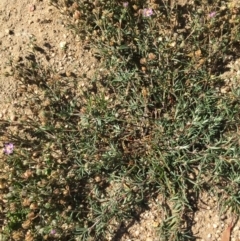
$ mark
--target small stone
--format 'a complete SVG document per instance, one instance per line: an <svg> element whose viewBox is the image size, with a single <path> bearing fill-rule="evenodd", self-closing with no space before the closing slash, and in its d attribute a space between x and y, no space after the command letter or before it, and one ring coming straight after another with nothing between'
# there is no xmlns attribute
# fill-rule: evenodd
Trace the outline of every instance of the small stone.
<svg viewBox="0 0 240 241"><path fill-rule="evenodd" d="M138 230L136 231L135 232L135 236L139 236L139 230Z"/></svg>
<svg viewBox="0 0 240 241"><path fill-rule="evenodd" d="M7 35L12 35L13 33L13 31L9 29L6 29L5 32Z"/></svg>
<svg viewBox="0 0 240 241"><path fill-rule="evenodd" d="M75 40L77 42L79 42L81 40L79 35L76 35Z"/></svg>
<svg viewBox="0 0 240 241"><path fill-rule="evenodd" d="M18 55L16 56L14 56L14 60L15 62L19 62L22 61L22 57Z"/></svg>
<svg viewBox="0 0 240 241"><path fill-rule="evenodd" d="M101 180L102 180L100 176L97 176L96 175L95 180L97 183L101 182Z"/></svg>
<svg viewBox="0 0 240 241"><path fill-rule="evenodd" d="M217 224L213 224L213 228L215 229L219 226Z"/></svg>
<svg viewBox="0 0 240 241"><path fill-rule="evenodd" d="M223 215L219 218L222 220L226 219L226 215Z"/></svg>
<svg viewBox="0 0 240 241"><path fill-rule="evenodd" d="M158 221L154 221L152 225L154 228L158 227L159 226L159 222Z"/></svg>
<svg viewBox="0 0 240 241"><path fill-rule="evenodd" d="M66 43L67 42L63 41L61 42L60 43L60 48L62 49L66 48Z"/></svg>
<svg viewBox="0 0 240 241"><path fill-rule="evenodd" d="M175 47L176 46L176 42L175 41L169 44L170 47Z"/></svg>
<svg viewBox="0 0 240 241"><path fill-rule="evenodd" d="M211 239L212 235L210 234L208 234L207 237L209 239Z"/></svg>
<svg viewBox="0 0 240 241"><path fill-rule="evenodd" d="M196 222L200 219L198 217L194 217L194 221Z"/></svg>
<svg viewBox="0 0 240 241"><path fill-rule="evenodd" d="M36 203L32 203L29 208L31 209L29 210L34 210L38 209L38 205Z"/></svg>
<svg viewBox="0 0 240 241"><path fill-rule="evenodd" d="M226 86L220 89L221 93L226 94L224 93L230 92L231 88L228 86Z"/></svg>
<svg viewBox="0 0 240 241"><path fill-rule="evenodd" d="M71 77L72 76L72 72L70 71L66 71L66 73L65 73L67 77Z"/></svg>
<svg viewBox="0 0 240 241"><path fill-rule="evenodd" d="M9 115L9 117L11 121L15 121L17 119L15 114L13 113L15 112L10 112Z"/></svg>
<svg viewBox="0 0 240 241"><path fill-rule="evenodd" d="M239 228L240 227L236 226L232 229L235 231L239 230Z"/></svg>
<svg viewBox="0 0 240 241"><path fill-rule="evenodd" d="M30 6L29 4L29 11L32 12L36 9L35 5L31 4Z"/></svg>

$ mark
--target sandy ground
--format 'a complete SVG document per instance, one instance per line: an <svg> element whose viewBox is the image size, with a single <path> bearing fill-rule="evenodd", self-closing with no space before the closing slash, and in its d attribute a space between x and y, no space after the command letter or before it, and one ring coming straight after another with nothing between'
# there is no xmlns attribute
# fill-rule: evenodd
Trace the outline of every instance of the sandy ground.
<svg viewBox="0 0 240 241"><path fill-rule="evenodd" d="M41 47L44 51L38 54L41 63L46 66L51 66L58 72L65 72L70 71L78 75L84 73L90 77L94 72L94 69L98 63L89 51L83 49L80 42L65 28L63 20L57 10L53 7L48 5L47 1L37 1L23 0L19 1L13 0L0 0L0 56L1 60L0 71L0 118L5 119L11 118L17 110L14 107L14 103L18 102L16 90L19 83L12 76L5 77L13 72L7 63L12 59L17 60L27 57L31 48L34 44ZM220 215L217 203L213 196L203 195L197 205L197 210L193 215L193 223L190 228L197 238L196 240L212 240L210 241L220 240L221 233L229 221L230 217ZM157 229L161 223L161 199L154 199L149 205L149 210L141 214L139 222L133 222L120 236L120 241L158 241L159 239L156 234ZM238 223L234 228L232 241L237 241L240 234ZM67 47L67 51L64 53L60 47L60 42L66 42Z"/></svg>

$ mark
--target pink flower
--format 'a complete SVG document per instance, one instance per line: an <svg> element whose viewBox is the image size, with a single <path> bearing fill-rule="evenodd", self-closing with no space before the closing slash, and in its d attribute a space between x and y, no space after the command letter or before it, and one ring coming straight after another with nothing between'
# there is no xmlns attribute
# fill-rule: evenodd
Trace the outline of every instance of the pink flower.
<svg viewBox="0 0 240 241"><path fill-rule="evenodd" d="M146 8L142 10L144 11L142 13L144 17L149 17L153 15L154 14L152 9L150 8Z"/></svg>
<svg viewBox="0 0 240 241"><path fill-rule="evenodd" d="M52 235L56 234L56 230L52 229L50 232L51 236Z"/></svg>
<svg viewBox="0 0 240 241"><path fill-rule="evenodd" d="M14 147L13 143L7 143L6 145L5 143L4 149L4 153L8 155L12 154L14 149Z"/></svg>
<svg viewBox="0 0 240 241"><path fill-rule="evenodd" d="M127 8L129 3L128 2L124 2L123 5L124 8Z"/></svg>
<svg viewBox="0 0 240 241"><path fill-rule="evenodd" d="M211 18L213 18L216 14L215 10L214 12L209 13L208 17L209 16Z"/></svg>

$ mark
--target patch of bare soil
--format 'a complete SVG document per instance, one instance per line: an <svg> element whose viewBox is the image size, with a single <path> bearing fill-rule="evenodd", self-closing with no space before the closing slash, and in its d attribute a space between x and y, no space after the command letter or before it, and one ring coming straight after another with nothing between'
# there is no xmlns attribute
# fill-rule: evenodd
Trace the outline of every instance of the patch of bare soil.
<svg viewBox="0 0 240 241"><path fill-rule="evenodd" d="M94 73L95 65L98 63L88 50L84 50L77 38L72 35L66 28L65 23L58 11L53 7L48 5L48 1L35 1L25 0L21 1L9 0L0 0L0 45L1 49L0 54L1 61L0 72L0 102L1 106L0 113L0 118L10 118L8 114L17 110L12 110L14 102L18 101L16 90L18 83L15 78L11 77L12 73L12 68L6 64L10 61L21 61L30 58L36 58L38 62L47 68L51 67L57 72L63 74L73 74L77 76L85 74L88 78Z"/></svg>
<svg viewBox="0 0 240 241"><path fill-rule="evenodd" d="M15 104L19 102L17 90L19 83L12 75L12 69L7 64L9 60L20 61L35 56L39 60L41 64L47 68L51 66L56 72L68 75L70 72L77 76L85 74L89 79L94 73L95 69L98 64L96 60L89 51L84 50L77 38L70 33L65 27L65 23L58 11L53 7L48 5L47 1L37 1L23 0L19 1L13 0L0 0L0 56L1 60L0 73L0 119L14 119L19 110L15 108ZM207 241L207 240L216 241L221 239L221 234L224 228L229 221L230 217L220 215L217 202L214 197L204 194L200 199L197 210L194 215L192 231L198 240ZM118 240L127 241L155 241L160 240L157 234L157 230L162 223L161 203L158 198L149 204L149 209L141 214L138 220L128 226L120 236ZM238 60L237 64L232 64L231 71L224 76L227 81L234 82L234 76L239 76ZM239 222L234 227L232 237L232 241L237 241L240 235L239 228ZM178 3L184 5L186 0L179 0ZM0 167L5 164L0 162ZM28 109L26 105L26 115Z"/></svg>
<svg viewBox="0 0 240 241"><path fill-rule="evenodd" d="M192 220L188 220L193 224L187 230L196 238L192 240L207 241L228 241L228 239L222 239L223 233L231 222L234 219L233 228L231 234L231 241L240 241L240 224L239 220L235 218L228 214L222 215L221 214L217 200L215 196L203 192L199 198L198 202L195 206L197 207L192 216ZM160 241L158 233L159 226L161 225L163 215L161 209L161 198L159 197L156 199L150 202L149 209L141 214L139 220L135 220L135 222L127 228L127 232L124 233L121 240L128 241Z"/></svg>

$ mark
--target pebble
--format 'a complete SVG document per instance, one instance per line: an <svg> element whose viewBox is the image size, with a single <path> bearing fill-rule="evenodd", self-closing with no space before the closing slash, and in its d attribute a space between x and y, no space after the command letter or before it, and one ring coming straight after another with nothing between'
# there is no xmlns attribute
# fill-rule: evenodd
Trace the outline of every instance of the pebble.
<svg viewBox="0 0 240 241"><path fill-rule="evenodd" d="M239 226L236 226L232 229L235 231L239 230Z"/></svg>
<svg viewBox="0 0 240 241"><path fill-rule="evenodd" d="M136 232L135 230L135 235L138 236L139 236L139 232L140 233L138 229Z"/></svg>
<svg viewBox="0 0 240 241"><path fill-rule="evenodd" d="M22 57L18 55L17 55L15 56L14 57L14 61L19 62L22 60Z"/></svg>
<svg viewBox="0 0 240 241"><path fill-rule="evenodd" d="M9 118L11 121L15 121L17 119L15 114L12 112L9 113Z"/></svg>
<svg viewBox="0 0 240 241"><path fill-rule="evenodd" d="M7 35L12 35L13 33L13 31L9 29L6 29L5 32Z"/></svg>
<svg viewBox="0 0 240 241"><path fill-rule="evenodd" d="M209 239L211 239L212 235L210 234L208 234L207 237Z"/></svg>
<svg viewBox="0 0 240 241"><path fill-rule="evenodd" d="M30 6L29 4L29 11L32 12L36 9L35 5L31 4Z"/></svg>
<svg viewBox="0 0 240 241"><path fill-rule="evenodd" d="M100 176L96 176L95 179L96 182L98 183L102 181L101 177Z"/></svg>
<svg viewBox="0 0 240 241"><path fill-rule="evenodd" d="M154 221L152 225L154 228L155 228L159 226L159 222L155 221Z"/></svg>
<svg viewBox="0 0 240 241"><path fill-rule="evenodd" d="M215 234L215 238L218 239L220 237L219 234Z"/></svg>
<svg viewBox="0 0 240 241"><path fill-rule="evenodd" d="M213 224L213 228L216 229L218 226L218 224Z"/></svg>
<svg viewBox="0 0 240 241"><path fill-rule="evenodd" d="M61 41L63 42L60 42L59 46L60 44L60 48L64 49L66 46L66 41Z"/></svg>
<svg viewBox="0 0 240 241"><path fill-rule="evenodd" d="M222 220L226 219L226 215L223 215L219 218Z"/></svg>

